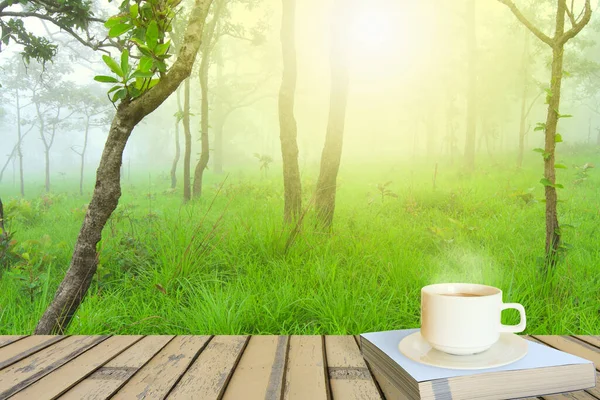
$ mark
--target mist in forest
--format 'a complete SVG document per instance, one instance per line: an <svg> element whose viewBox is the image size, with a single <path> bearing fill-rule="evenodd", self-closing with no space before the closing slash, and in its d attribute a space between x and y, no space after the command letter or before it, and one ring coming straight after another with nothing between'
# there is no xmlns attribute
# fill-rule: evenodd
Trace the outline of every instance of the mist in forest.
<svg viewBox="0 0 600 400"><path fill-rule="evenodd" d="M342 165L410 161L415 157L434 161L453 158L459 162L465 151L466 113L469 79L469 24L474 24L476 76L476 157L484 159L517 151L520 122L524 117L526 154L543 144L543 135L533 129L545 118L545 92L548 88L551 51L516 20L505 6L496 1L476 2L474 16L468 21L467 2L398 2L387 0L353 3L342 14L329 2L311 0L296 3L297 80L295 110L298 129L299 162L301 170L318 164L323 146L329 110L330 76L330 34L332 18L343 18L349 82ZM215 129L222 129L222 155L211 155L210 167L220 161L223 172L256 167L256 153L281 162L277 101L282 68L280 43L281 7L279 0L252 2L231 2L224 24L230 32L222 33L212 51L209 69L210 145L213 152ZM99 98L109 114L114 108L105 93L110 86L93 81L93 75L109 73L97 53L77 49L72 40L62 37L57 58L42 71L35 61L26 67L18 56L18 45L3 51L0 72L3 100L0 140L0 168L17 142L14 82L10 82L17 68L29 77L20 94L22 131L32 128L21 144L27 180L42 180L44 168L44 148L30 89L34 82L42 80L68 82ZM566 144L597 144L600 125L597 88L598 43L594 40L599 25L594 14L589 28L567 46L561 112L573 117L560 120L559 130ZM175 94L136 128L124 156L124 165L134 171L167 173L174 157L177 102ZM58 126L50 153L51 175L54 179L77 178L83 135L82 117L75 106L66 105L63 115L75 112ZM191 105L192 160L200 153L200 91L197 66L190 77ZM109 124L97 124L90 128L85 164L87 173L96 170ZM553 2L522 2L523 6L550 35ZM3 178L5 184L13 178L16 161L10 161ZM27 21L34 32L51 32L38 21ZM523 108L529 113L522 118Z"/></svg>

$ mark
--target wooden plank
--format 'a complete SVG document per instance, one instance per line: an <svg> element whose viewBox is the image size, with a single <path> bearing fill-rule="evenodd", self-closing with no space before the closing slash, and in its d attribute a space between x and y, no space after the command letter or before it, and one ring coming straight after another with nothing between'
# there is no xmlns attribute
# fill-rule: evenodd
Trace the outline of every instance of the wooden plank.
<svg viewBox="0 0 600 400"><path fill-rule="evenodd" d="M4 398L12 395L20 391L89 349L107 339L109 336L70 336L49 347L38 352L18 362L11 365L0 372L0 398Z"/></svg>
<svg viewBox="0 0 600 400"><path fill-rule="evenodd" d="M53 336L37 335L27 337L1 349L0 350L0 370L33 354L47 347L64 339L67 336Z"/></svg>
<svg viewBox="0 0 600 400"><path fill-rule="evenodd" d="M14 335L8 336L0 336L0 348L4 347L10 344L22 339L26 337L25 335Z"/></svg>
<svg viewBox="0 0 600 400"><path fill-rule="evenodd" d="M223 400L235 400L239 399L252 400L264 399L269 400L279 400L283 394L286 361L289 341L289 336L252 336L249 341L226 389Z"/></svg>
<svg viewBox="0 0 600 400"><path fill-rule="evenodd" d="M113 336L99 344L77 357L51 372L43 378L29 386L15 395L12 399L18 400L39 399L54 399L66 391L107 362L138 341L143 337L141 336Z"/></svg>
<svg viewBox="0 0 600 400"><path fill-rule="evenodd" d="M578 391L574 392L562 393L559 394L543 396L541 397L545 400L596 400L596 398L588 393L584 391Z"/></svg>
<svg viewBox="0 0 600 400"><path fill-rule="evenodd" d="M131 377L172 340L174 336L148 336L133 345L104 365L60 397L61 400L79 400L84 398L87 400L96 400L107 399L126 383Z"/></svg>
<svg viewBox="0 0 600 400"><path fill-rule="evenodd" d="M403 400L412 400L410 396L399 389L381 372L376 368L370 365L370 369L374 378L377 382L380 388L386 399Z"/></svg>
<svg viewBox="0 0 600 400"><path fill-rule="evenodd" d="M248 336L216 336L210 342L192 365L185 373L169 395L167 399L192 399L196 400L207 399L220 399L224 392L227 385L248 341Z"/></svg>
<svg viewBox="0 0 600 400"><path fill-rule="evenodd" d="M210 336L177 336L171 341L117 392L112 399L163 399L168 393L179 378L187 369L200 352L210 340Z"/></svg>
<svg viewBox="0 0 600 400"><path fill-rule="evenodd" d="M596 365L596 386L593 388L586 389L585 391L589 393L599 399L600 399L600 370L598 365ZM542 342L541 341L530 336L525 336L523 337L527 339L534 342L548 346L546 343Z"/></svg>
<svg viewBox="0 0 600 400"><path fill-rule="evenodd" d="M284 397L285 400L300 400L307 399L322 400L331 398L326 370L327 365L325 355L324 340L322 336L312 335L308 336L297 336L295 335L290 337L288 359L285 378Z"/></svg>
<svg viewBox="0 0 600 400"><path fill-rule="evenodd" d="M574 337L580 340L592 345L596 347L598 347L598 351L600 352L600 336L579 335L575 335Z"/></svg>
<svg viewBox="0 0 600 400"><path fill-rule="evenodd" d="M325 336L325 344L327 361L331 390L333 399L380 399L382 398L377 388L355 341L352 336Z"/></svg>
<svg viewBox="0 0 600 400"><path fill-rule="evenodd" d="M590 344L565 336L532 335L532 337L559 350L567 352L580 357L584 358L593 362L597 368L600 368L600 351Z"/></svg>

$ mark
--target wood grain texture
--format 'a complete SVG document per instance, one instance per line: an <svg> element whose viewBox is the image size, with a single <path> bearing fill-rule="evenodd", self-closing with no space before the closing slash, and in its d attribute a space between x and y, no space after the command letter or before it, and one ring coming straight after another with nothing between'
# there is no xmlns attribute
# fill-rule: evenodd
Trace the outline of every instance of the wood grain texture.
<svg viewBox="0 0 600 400"><path fill-rule="evenodd" d="M66 336L30 336L15 342L5 347L0 349L0 370L31 355L64 339Z"/></svg>
<svg viewBox="0 0 600 400"><path fill-rule="evenodd" d="M532 337L559 350L567 352L594 362L596 368L600 368L600 353L597 348L589 344L567 336L532 335Z"/></svg>
<svg viewBox="0 0 600 400"><path fill-rule="evenodd" d="M22 390L92 347L100 343L108 338L108 336L70 336L49 347L42 350L20 361L9 366L0 372L0 399L8 397Z"/></svg>
<svg viewBox="0 0 600 400"><path fill-rule="evenodd" d="M205 400L220 399L223 394L227 385L248 341L249 336L216 336L206 347L193 364L183 376L168 397L169 400L191 399L196 400Z"/></svg>
<svg viewBox="0 0 600 400"><path fill-rule="evenodd" d="M574 337L578 339L594 346L597 347L599 352L600 352L600 336L579 335L575 335ZM600 366L597 365L597 367L600 367Z"/></svg>
<svg viewBox="0 0 600 400"><path fill-rule="evenodd" d="M0 336L0 348L4 347L12 343L22 339L26 337L25 335L13 335L9 336Z"/></svg>
<svg viewBox="0 0 600 400"><path fill-rule="evenodd" d="M360 352L355 340L352 336L325 336L326 353L330 384L333 399L380 399L382 398L371 376L371 374Z"/></svg>
<svg viewBox="0 0 600 400"><path fill-rule="evenodd" d="M290 339L288 357L285 380L284 397L285 400L301 400L308 399L321 400L330 399L329 385L326 370L327 365L326 363L324 347L324 341L322 336L291 336Z"/></svg>
<svg viewBox="0 0 600 400"><path fill-rule="evenodd" d="M40 399L54 399L69 389L104 364L141 339L143 336L113 336L102 342L53 371L38 381L32 384L11 398L17 400Z"/></svg>
<svg viewBox="0 0 600 400"><path fill-rule="evenodd" d="M208 336L178 336L171 341L153 358L139 371L116 393L112 399L122 399L126 400L133 399L163 399L169 392L181 376L188 368L212 337Z"/></svg>
<svg viewBox="0 0 600 400"><path fill-rule="evenodd" d="M280 400L283 393L285 370L289 340L289 336L252 336L249 341L228 385L223 400L234 400L242 398L249 400L267 399Z"/></svg>

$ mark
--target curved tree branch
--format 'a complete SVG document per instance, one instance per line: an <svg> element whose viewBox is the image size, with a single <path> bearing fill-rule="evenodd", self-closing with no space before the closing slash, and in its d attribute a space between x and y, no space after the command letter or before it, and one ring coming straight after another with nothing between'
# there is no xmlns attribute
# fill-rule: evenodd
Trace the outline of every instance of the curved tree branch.
<svg viewBox="0 0 600 400"><path fill-rule="evenodd" d="M575 23L573 27L562 35L559 40L559 44L563 45L569 40L576 36L590 20L592 15L590 0L586 0L584 10L583 16L580 21ZM568 13L570 19L572 19L572 22L575 22L574 18L572 18L572 10L570 15L568 10L567 15ZM566 6L565 9L569 10Z"/></svg>
<svg viewBox="0 0 600 400"><path fill-rule="evenodd" d="M497 0L501 3L507 6L519 21L524 25L537 37L542 41L552 47L554 46L554 40L545 34L541 31L528 20L521 12L511 0Z"/></svg>

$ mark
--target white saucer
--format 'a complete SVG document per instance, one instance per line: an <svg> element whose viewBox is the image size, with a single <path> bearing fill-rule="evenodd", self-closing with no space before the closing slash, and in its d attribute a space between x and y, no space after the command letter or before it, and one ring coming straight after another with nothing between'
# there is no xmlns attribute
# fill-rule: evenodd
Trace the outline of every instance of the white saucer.
<svg viewBox="0 0 600 400"><path fill-rule="evenodd" d="M401 340L398 346L401 353L410 359L420 363L437 367L452 369L456 369L471 370L492 368L506 365L514 362L524 357L527 353L528 349L528 341L512 333L500 333L500 338L491 348L481 353L470 355L452 355L432 348L430 344L421 336L419 331L408 336Z"/></svg>

